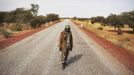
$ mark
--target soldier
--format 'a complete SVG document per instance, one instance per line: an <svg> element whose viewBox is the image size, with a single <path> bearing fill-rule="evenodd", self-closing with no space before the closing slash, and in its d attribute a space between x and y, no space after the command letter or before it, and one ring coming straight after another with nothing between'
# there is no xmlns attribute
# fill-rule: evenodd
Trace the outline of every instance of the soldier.
<svg viewBox="0 0 134 75"><path fill-rule="evenodd" d="M64 31L61 32L59 40L59 51L61 51L61 54L62 64L66 64L66 61L68 57L69 53L69 51L72 51L73 43L73 39L72 34L70 28L70 26L68 25L66 25Z"/></svg>

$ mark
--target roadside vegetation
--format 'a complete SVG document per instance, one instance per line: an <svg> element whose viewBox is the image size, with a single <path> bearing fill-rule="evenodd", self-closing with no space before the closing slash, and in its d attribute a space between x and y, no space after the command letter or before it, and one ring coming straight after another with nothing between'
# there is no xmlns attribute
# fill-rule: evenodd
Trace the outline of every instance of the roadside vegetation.
<svg viewBox="0 0 134 75"><path fill-rule="evenodd" d="M127 49L129 53L134 54L134 11L129 11L131 12L124 12L119 15L113 14L111 14L107 17L100 16L89 18L80 18L74 17L73 20L78 23L84 25L82 26L94 32L99 36L104 38L110 41L114 44L120 47L126 48Z"/></svg>
<svg viewBox="0 0 134 75"><path fill-rule="evenodd" d="M54 24L54 23L59 21L59 16L58 14L50 13L45 16L41 15L38 15L39 5L37 4L31 4L31 8L30 9L22 8L16 8L15 10L9 11L3 11L5 12L0 11L0 39L4 37L7 38L12 36L17 33L20 33L32 30L38 28L44 27L44 28L53 24Z"/></svg>

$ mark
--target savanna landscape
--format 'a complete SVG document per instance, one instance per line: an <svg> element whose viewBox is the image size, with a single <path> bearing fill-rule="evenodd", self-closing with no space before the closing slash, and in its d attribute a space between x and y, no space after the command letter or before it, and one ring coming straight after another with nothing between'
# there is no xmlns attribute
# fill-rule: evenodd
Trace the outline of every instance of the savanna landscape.
<svg viewBox="0 0 134 75"><path fill-rule="evenodd" d="M133 0L100 0L102 1L94 0L58 0L54 1L50 0L13 0L15 1L9 0L1 0L0 3L0 75L134 75L134 9Z"/></svg>

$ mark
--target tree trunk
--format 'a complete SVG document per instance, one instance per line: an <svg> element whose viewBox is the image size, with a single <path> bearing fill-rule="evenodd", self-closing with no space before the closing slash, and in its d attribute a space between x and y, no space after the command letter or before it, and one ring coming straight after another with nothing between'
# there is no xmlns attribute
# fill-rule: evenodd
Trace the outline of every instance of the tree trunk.
<svg viewBox="0 0 134 75"><path fill-rule="evenodd" d="M120 27L118 26L117 34L120 35L122 35L122 31Z"/></svg>

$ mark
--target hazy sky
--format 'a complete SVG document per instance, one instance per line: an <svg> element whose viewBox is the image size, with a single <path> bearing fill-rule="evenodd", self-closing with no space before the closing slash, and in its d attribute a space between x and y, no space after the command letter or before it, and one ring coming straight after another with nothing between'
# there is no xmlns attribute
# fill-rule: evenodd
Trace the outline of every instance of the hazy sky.
<svg viewBox="0 0 134 75"><path fill-rule="evenodd" d="M100 16L98 15L103 16L107 16L111 13L119 14L120 13L126 11L130 11L134 10L134 0L0 0L0 11L8 11L16 9L14 8L24 7L28 9L29 7L29 10L31 6L29 5L32 3L38 4L40 6L39 11L39 15L46 15L48 13L56 13L60 15L62 17L69 17L67 16L71 17L75 16L80 17L85 17Z"/></svg>

